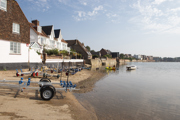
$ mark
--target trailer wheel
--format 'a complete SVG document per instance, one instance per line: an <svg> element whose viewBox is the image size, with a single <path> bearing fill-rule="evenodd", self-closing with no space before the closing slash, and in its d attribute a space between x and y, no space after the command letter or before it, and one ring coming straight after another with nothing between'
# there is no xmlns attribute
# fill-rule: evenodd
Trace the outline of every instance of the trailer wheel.
<svg viewBox="0 0 180 120"><path fill-rule="evenodd" d="M51 82L51 80L47 78L43 78L39 81L42 82Z"/></svg>
<svg viewBox="0 0 180 120"><path fill-rule="evenodd" d="M51 86L43 86L40 91L41 98L44 100L49 100L53 98L55 94L55 88Z"/></svg>
<svg viewBox="0 0 180 120"><path fill-rule="evenodd" d="M57 77L58 78L61 76L58 74Z"/></svg>
<svg viewBox="0 0 180 120"><path fill-rule="evenodd" d="M47 78L43 78L38 82L51 82L51 80ZM42 87L40 84L39 87Z"/></svg>

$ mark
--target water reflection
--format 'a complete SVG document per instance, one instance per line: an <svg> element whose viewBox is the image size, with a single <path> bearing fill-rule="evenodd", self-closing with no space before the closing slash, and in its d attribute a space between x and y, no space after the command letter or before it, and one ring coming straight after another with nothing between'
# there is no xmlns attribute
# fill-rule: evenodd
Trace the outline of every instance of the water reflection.
<svg viewBox="0 0 180 120"><path fill-rule="evenodd" d="M179 86L180 82L179 77L180 79L180 63L132 63L138 67L138 69L129 71L126 70L126 65L120 66L118 71L106 71L108 74L108 76L97 82L95 86L94 91L88 93L82 94L75 94L79 101L83 102L83 99L87 101L94 107L98 117L101 120L179 120L180 116L180 88Z"/></svg>

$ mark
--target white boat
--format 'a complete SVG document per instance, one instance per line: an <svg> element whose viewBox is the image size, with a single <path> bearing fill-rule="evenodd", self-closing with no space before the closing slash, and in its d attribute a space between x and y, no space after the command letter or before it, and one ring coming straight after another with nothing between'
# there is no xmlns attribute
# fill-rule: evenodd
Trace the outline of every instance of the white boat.
<svg viewBox="0 0 180 120"><path fill-rule="evenodd" d="M135 70L137 67L138 66L126 66L127 70Z"/></svg>

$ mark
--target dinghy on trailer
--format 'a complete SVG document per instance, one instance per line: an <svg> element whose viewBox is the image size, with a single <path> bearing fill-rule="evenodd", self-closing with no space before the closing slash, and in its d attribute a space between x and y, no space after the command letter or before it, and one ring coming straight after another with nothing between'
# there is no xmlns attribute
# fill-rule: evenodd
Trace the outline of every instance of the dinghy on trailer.
<svg viewBox="0 0 180 120"><path fill-rule="evenodd" d="M137 66L126 66L127 70L133 70L137 69Z"/></svg>

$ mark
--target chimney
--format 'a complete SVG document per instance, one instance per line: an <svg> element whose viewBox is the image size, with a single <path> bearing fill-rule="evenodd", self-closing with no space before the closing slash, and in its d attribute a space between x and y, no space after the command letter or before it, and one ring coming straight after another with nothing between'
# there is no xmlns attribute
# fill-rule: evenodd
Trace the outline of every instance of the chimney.
<svg viewBox="0 0 180 120"><path fill-rule="evenodd" d="M36 25L34 26L39 26L39 21L37 20L33 20L32 23Z"/></svg>

